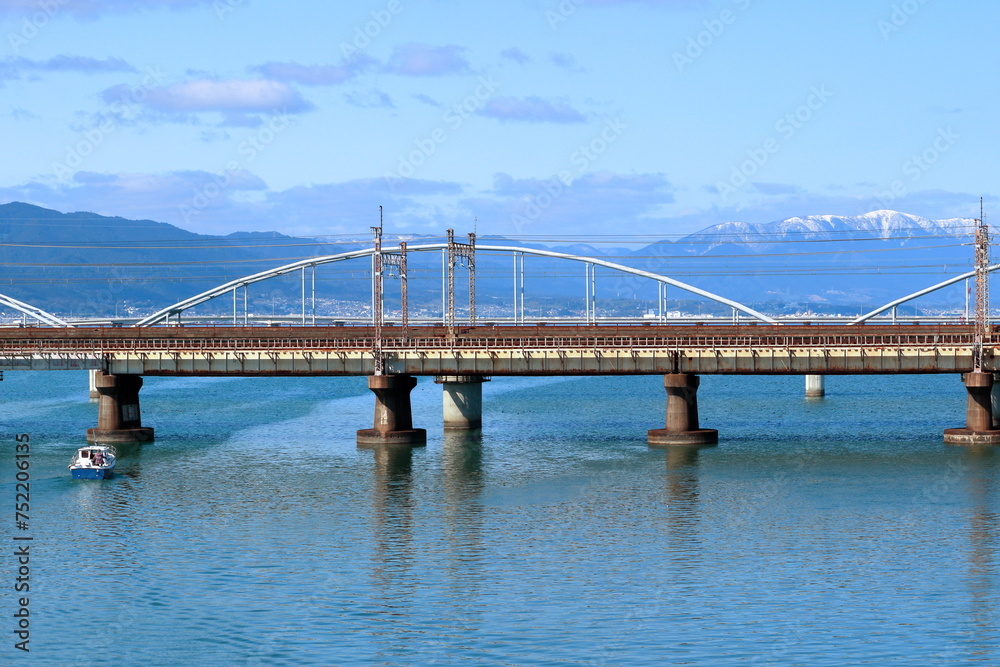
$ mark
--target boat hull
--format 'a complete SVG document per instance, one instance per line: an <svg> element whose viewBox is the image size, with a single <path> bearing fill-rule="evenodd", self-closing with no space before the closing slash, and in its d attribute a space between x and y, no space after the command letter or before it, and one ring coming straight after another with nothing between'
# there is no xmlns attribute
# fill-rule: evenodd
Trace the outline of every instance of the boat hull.
<svg viewBox="0 0 1000 667"><path fill-rule="evenodd" d="M114 468L73 468L71 471L72 478L77 479L108 479L112 477L114 473Z"/></svg>

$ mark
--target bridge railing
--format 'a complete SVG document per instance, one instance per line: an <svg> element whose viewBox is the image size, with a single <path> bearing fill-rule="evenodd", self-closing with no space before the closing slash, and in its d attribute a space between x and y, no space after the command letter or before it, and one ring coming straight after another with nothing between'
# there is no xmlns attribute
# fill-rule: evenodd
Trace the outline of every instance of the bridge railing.
<svg viewBox="0 0 1000 667"><path fill-rule="evenodd" d="M863 330L815 333L781 332L765 333L691 333L674 331L625 335L618 333L601 334L592 330L578 334L492 335L485 333L452 337L442 335L386 336L381 341L381 349L388 351L482 350L489 351L536 349L576 350L671 349L716 349L834 348L965 347L974 343L974 334L968 326L944 327L916 326L893 332L870 332ZM0 353L10 356L27 356L41 354L71 354L94 355L125 353L268 353L286 351L322 352L353 351L369 352L374 348L375 338L369 335L317 336L273 335L245 336L195 335L190 331L183 331L183 336L160 335L122 336L122 330L112 330L114 337L81 337L76 329L73 336L7 337L0 339ZM986 342L992 346L998 342L993 334ZM165 334L170 330L154 329Z"/></svg>

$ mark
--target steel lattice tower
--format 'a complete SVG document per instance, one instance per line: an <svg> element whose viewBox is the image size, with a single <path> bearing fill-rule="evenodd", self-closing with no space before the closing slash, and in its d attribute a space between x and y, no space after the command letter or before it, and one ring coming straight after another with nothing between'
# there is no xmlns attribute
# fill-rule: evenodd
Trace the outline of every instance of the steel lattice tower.
<svg viewBox="0 0 1000 667"><path fill-rule="evenodd" d="M975 250L975 322L976 328L974 350L974 372L983 372L983 353L985 342L990 332L989 290L990 240L988 227L985 222L982 212L982 200L981 203L981 217L977 221L974 244Z"/></svg>

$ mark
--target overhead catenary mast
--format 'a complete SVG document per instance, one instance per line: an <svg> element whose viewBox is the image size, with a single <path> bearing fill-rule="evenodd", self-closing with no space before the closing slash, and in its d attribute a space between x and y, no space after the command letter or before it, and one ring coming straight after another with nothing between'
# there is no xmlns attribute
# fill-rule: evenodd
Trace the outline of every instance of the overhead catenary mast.
<svg viewBox="0 0 1000 667"><path fill-rule="evenodd" d="M380 221L378 227L370 227L374 237L374 252L372 256L372 277L373 281L372 298L372 316L374 332L373 348L374 366L374 376L384 375L384 361L382 340L383 318L383 291L382 258L383 207L379 206Z"/></svg>
<svg viewBox="0 0 1000 667"><path fill-rule="evenodd" d="M975 253L975 335L973 353L973 372L978 373L983 372L984 361L983 357L985 343L990 331L989 306L989 249L990 243L989 232L983 213L983 201L981 197L981 213L976 225L974 243Z"/></svg>
<svg viewBox="0 0 1000 667"><path fill-rule="evenodd" d="M468 233L468 243L456 242L453 229L447 229L447 304L445 321L451 339L455 336L456 317L455 298L455 269L460 263L464 263L469 272L469 324L476 325L476 267L475 263L476 243L476 232Z"/></svg>

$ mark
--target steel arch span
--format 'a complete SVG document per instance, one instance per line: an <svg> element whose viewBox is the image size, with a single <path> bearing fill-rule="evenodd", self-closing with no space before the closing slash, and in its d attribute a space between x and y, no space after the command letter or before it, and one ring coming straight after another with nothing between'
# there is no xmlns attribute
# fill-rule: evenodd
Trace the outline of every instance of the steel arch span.
<svg viewBox="0 0 1000 667"><path fill-rule="evenodd" d="M0 294L0 306L5 306L31 317L44 324L55 327L73 327L69 323L41 309L8 296Z"/></svg>
<svg viewBox="0 0 1000 667"><path fill-rule="evenodd" d="M975 277L977 271L973 270L954 277L892 301L851 321L850 324L862 324L880 314L907 302L934 292L962 281L970 278ZM992 272L1000 269L1000 264L996 264L988 267L987 272Z"/></svg>
<svg viewBox="0 0 1000 667"><path fill-rule="evenodd" d="M169 306L137 322L134 326L139 327L155 325L165 321L172 315L177 315L184 311L252 284L312 267L372 256L376 253L374 248L359 250L302 260L234 280ZM753 318L769 324L777 324L775 320L743 304L666 276L595 258L551 251L518 247L476 244L476 251L506 253L563 259L606 268L641 277L672 286L730 307ZM447 250L447 243L406 246L406 252L427 252ZM402 252L401 246L382 248L382 254Z"/></svg>

